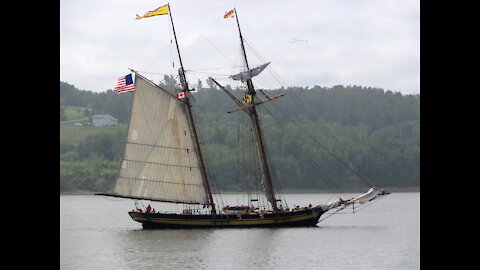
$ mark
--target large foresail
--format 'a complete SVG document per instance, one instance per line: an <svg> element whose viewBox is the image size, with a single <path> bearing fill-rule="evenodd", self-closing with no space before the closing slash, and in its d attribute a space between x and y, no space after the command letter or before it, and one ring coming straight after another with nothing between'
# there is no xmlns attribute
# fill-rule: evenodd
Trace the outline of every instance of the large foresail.
<svg viewBox="0 0 480 270"><path fill-rule="evenodd" d="M136 75L135 80L135 87L136 91L134 95L131 115L125 152L114 191L117 195L134 198L139 198L170 202L202 204L209 204L209 200L203 183L199 160L194 145L193 139L186 112L185 104L166 91Z"/></svg>

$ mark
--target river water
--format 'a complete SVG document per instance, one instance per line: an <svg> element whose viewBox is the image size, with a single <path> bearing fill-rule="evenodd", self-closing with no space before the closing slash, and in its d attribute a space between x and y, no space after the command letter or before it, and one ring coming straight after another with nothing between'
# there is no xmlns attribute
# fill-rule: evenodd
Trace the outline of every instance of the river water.
<svg viewBox="0 0 480 270"><path fill-rule="evenodd" d="M257 269L420 269L420 193L393 193L362 208L347 209L339 214L330 215L324 214L317 226L312 228L236 229L143 230L140 224L131 220L127 212L135 208L132 200L87 195L60 195L60 265L62 269ZM286 194L285 197L290 205L322 204L336 197L332 194ZM235 202L240 195L229 194L223 196L225 201ZM352 194L341 194L341 198L347 198Z"/></svg>

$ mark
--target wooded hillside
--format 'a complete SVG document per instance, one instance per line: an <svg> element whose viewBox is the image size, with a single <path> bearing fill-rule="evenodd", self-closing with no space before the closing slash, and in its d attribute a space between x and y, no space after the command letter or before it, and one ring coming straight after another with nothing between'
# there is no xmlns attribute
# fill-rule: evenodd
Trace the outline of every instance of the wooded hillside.
<svg viewBox="0 0 480 270"><path fill-rule="evenodd" d="M295 87L284 89L258 91L257 97L261 99L283 93L284 97L262 105L258 108L274 173L280 181L282 189L324 189L365 187L370 184L381 187L418 187L420 182L420 95L404 95L381 89L352 86L337 86L330 88L316 86L308 89ZM202 88L190 94L207 161L216 188L222 190L239 191L252 184L246 180L245 172L246 166L255 166L255 153L251 149L251 132L248 119L244 112L226 113L236 107L233 101L222 91L207 82L208 88ZM61 136L60 168L61 172L60 191L79 190L106 191L112 188L122 156L127 129L125 124L112 129L99 129L75 141ZM133 93L116 95L111 90L101 93L79 90L67 83L60 81L60 122L70 120L65 113L73 105L86 119L96 113L112 114L121 124L128 121ZM173 89L174 79L166 77L163 86L168 89ZM93 127L75 127L75 133L92 132ZM68 122L62 122L61 133L67 134L72 124ZM241 90L233 88L232 93L241 99Z"/></svg>

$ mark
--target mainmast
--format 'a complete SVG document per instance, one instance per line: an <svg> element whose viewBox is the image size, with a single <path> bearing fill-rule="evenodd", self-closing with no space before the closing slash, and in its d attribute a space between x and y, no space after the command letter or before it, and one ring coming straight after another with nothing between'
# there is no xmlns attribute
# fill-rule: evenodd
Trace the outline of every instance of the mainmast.
<svg viewBox="0 0 480 270"><path fill-rule="evenodd" d="M200 164L200 169L204 186L212 209L212 213L216 213L215 203L214 202L206 169L203 156L198 138L198 137L191 108L189 95L186 95L185 101L186 103L187 113L192 131L193 135L194 143ZM175 41L180 63L181 69L180 67L181 78L183 75L183 79L182 85L184 84L185 88L184 90L188 92L189 91L188 84L186 79L182 61L178 44L174 26L173 21L172 14L168 3L168 9Z"/></svg>
<svg viewBox="0 0 480 270"><path fill-rule="evenodd" d="M278 211L277 200L276 200L272 177L266 153L264 140L263 139L262 130L259 123L258 115L256 111L256 106L252 106L252 107L248 109L249 113L255 132L261 164L262 169L264 174L264 183L266 196L272 207L275 212ZM247 86L247 90L244 99L245 105L253 105L256 93L251 79L246 79ZM250 69L249 67L247 58L244 46L243 39L239 23L238 16L235 8L235 16L239 33L244 60L247 71Z"/></svg>

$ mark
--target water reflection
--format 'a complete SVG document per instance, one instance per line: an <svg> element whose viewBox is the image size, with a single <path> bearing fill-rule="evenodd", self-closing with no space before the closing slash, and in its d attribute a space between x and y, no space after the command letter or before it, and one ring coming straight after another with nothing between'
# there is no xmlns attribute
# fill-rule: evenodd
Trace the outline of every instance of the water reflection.
<svg viewBox="0 0 480 270"><path fill-rule="evenodd" d="M172 230L146 230L138 229L112 234L112 254L117 264L122 265L128 268L132 267L164 269L201 269L210 268L214 265L218 265L220 269L262 269L262 266L275 264L276 243L283 229L206 229Z"/></svg>
<svg viewBox="0 0 480 270"><path fill-rule="evenodd" d="M141 229L137 230L131 230L116 234L111 240L115 243L116 251L114 254L118 255L118 260L123 261L124 265L134 268L163 269L184 269L195 268L195 265L202 262L203 258L201 253L204 248L204 243L209 241L210 236L213 231L209 230L146 230Z"/></svg>
<svg viewBox="0 0 480 270"><path fill-rule="evenodd" d="M206 262L205 266L219 264L225 266L225 269L261 269L261 265L269 264L268 260L272 258L271 255L275 253L274 247L275 239L279 233L279 229L221 229L210 235L209 241L205 245L205 256Z"/></svg>

